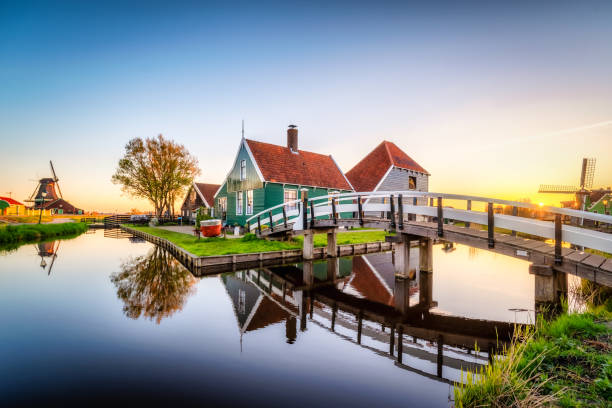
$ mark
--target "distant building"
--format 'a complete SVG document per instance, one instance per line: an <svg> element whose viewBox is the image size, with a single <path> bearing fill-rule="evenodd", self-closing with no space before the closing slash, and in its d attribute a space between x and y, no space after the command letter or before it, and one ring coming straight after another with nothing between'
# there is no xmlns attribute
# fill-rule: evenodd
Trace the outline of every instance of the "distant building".
<svg viewBox="0 0 612 408"><path fill-rule="evenodd" d="M612 199L612 194L608 192L598 192L597 190L593 190L588 200L587 207L586 207L588 211L597 213L602 214L611 215Z"/></svg>
<svg viewBox="0 0 612 408"><path fill-rule="evenodd" d="M305 151L298 148L298 130L291 125L287 131L287 146L281 146L242 138L233 166L220 188L215 195L215 206L217 214L223 214L227 224L245 225L248 218L264 209L301 198L300 189L306 188L310 198L329 194L333 192L350 192L353 188L342 171L331 156Z"/></svg>
<svg viewBox="0 0 612 408"><path fill-rule="evenodd" d="M209 216L216 216L214 209L214 194L221 186L217 184L198 183L194 182L188 191L181 207L181 214L183 218L192 221L194 221L196 217L196 211L201 207L205 207L209 212Z"/></svg>
<svg viewBox="0 0 612 408"><path fill-rule="evenodd" d="M0 215L10 215L21 216L26 215L26 209L25 205L9 197L0 197Z"/></svg>

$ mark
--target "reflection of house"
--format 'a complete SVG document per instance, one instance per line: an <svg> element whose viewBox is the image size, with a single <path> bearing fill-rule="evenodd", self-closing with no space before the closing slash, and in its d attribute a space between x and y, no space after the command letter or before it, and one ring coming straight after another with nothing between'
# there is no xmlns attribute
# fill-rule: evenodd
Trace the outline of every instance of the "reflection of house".
<svg viewBox="0 0 612 408"><path fill-rule="evenodd" d="M394 293L395 277L395 271L390 259L390 254L385 253L358 256L353 257L353 272L349 279L341 291L376 302L391 306L395 305ZM418 287L415 281L411 281L410 286L409 295L412 296L418 293ZM410 271L411 276L416 276L416 269Z"/></svg>
<svg viewBox="0 0 612 408"><path fill-rule="evenodd" d="M227 223L244 225L250 216L271 207L300 198L300 188L308 188L309 198L326 195L333 191L346 192L352 191L352 187L343 173L331 156L306 151L298 149L298 132L294 125L287 130L287 147L245 139L241 140L237 156L231 169L220 189L215 195L215 206L218 213L226 213Z"/></svg>
<svg viewBox="0 0 612 408"><path fill-rule="evenodd" d="M288 312L283 309L276 303L267 296L253 284L240 279L234 275L228 274L221 277L228 294L232 300L237 321L241 334L251 331L257 330L273 324L281 322L291 317Z"/></svg>
<svg viewBox="0 0 612 408"><path fill-rule="evenodd" d="M209 215L214 216L214 194L219 189L220 185L215 184L199 183L194 182L188 191L181 207L181 216L192 221L195 220L196 214L196 210L203 207L209 210Z"/></svg>
<svg viewBox="0 0 612 408"><path fill-rule="evenodd" d="M422 167L392 142L384 141L373 150L350 170L345 174L351 183L356 191L402 191L407 190L428 191L428 181L430 174Z"/></svg>
<svg viewBox="0 0 612 408"><path fill-rule="evenodd" d="M25 205L9 197L0 197L0 215L26 215Z"/></svg>

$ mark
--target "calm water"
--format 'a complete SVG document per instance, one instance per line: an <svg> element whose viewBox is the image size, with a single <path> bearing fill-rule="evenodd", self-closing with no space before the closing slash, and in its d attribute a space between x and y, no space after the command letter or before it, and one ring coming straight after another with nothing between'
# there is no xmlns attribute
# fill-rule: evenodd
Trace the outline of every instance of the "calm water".
<svg viewBox="0 0 612 408"><path fill-rule="evenodd" d="M337 262L255 269L197 279L170 256L149 243L131 239L105 237L102 230L72 240L25 246L0 257L0 406L43 404L80 407L96 403L166 405L239 404L275 406L393 406L446 407L452 395L452 382L460 378L460 369L486 363L487 354L476 355L450 343L440 349L432 342L405 333L401 365L397 363L397 348L389 355L390 329L385 319L396 319L398 299L390 253L343 259ZM513 322L533 322L533 281L526 262L460 246L447 253L439 244L434 249L434 271L429 281L424 281L419 273L404 286L408 310L413 310L415 330L436 332L439 319L462 322L460 329L470 328L473 319ZM336 276L332 285L322 283L332 275ZM418 266L418 253L414 252L411 263ZM426 282L430 291L427 297L421 289ZM444 338L454 341L447 326Z"/></svg>

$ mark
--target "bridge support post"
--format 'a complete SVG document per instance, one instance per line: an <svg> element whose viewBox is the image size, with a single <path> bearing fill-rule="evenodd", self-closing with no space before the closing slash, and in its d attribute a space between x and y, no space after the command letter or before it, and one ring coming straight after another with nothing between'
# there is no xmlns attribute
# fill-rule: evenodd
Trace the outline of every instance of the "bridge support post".
<svg viewBox="0 0 612 408"><path fill-rule="evenodd" d="M397 275L394 283L393 294L395 303L395 307L397 311L403 314L407 313L410 306L409 303L410 293L409 295L410 283L409 279L398 278Z"/></svg>
<svg viewBox="0 0 612 408"><path fill-rule="evenodd" d="M337 258L329 259L327 261L327 280L330 281L335 282L336 279L339 273L339 258L335 257Z"/></svg>
<svg viewBox="0 0 612 408"><path fill-rule="evenodd" d="M472 201L471 200L467 200L467 211L471 211L472 203ZM466 228L470 228L471 227L471 223L469 222L465 222L465 226Z"/></svg>
<svg viewBox="0 0 612 408"><path fill-rule="evenodd" d="M433 243L432 239L424 238L419 240L419 271L432 272L433 270Z"/></svg>
<svg viewBox="0 0 612 408"><path fill-rule="evenodd" d="M302 279L304 284L309 286L309 287L313 285L314 279L314 266L312 261L304 261L302 267L303 275Z"/></svg>
<svg viewBox="0 0 612 408"><path fill-rule="evenodd" d="M409 278L409 274L410 266L409 262L410 256L410 237L406 234L401 234L401 239L395 243L394 262L395 272L395 276L401 278Z"/></svg>
<svg viewBox="0 0 612 408"><path fill-rule="evenodd" d="M303 238L304 236L303 245L303 258L307 260L312 260L314 257L314 230L306 230L305 228Z"/></svg>
<svg viewBox="0 0 612 408"><path fill-rule="evenodd" d="M334 230L328 232L327 235L327 257L337 257L338 253L337 240L337 233L336 229L332 229Z"/></svg>
<svg viewBox="0 0 612 408"><path fill-rule="evenodd" d="M419 305L426 307L428 309L434 305L432 291L433 293L433 273L430 271L419 271Z"/></svg>
<svg viewBox="0 0 612 408"><path fill-rule="evenodd" d="M562 298L567 296L568 285L567 274L556 270L551 265L540 265L532 264L529 268L529 272L534 275L534 298L536 315L542 313L550 317L559 313L562 309L561 302Z"/></svg>

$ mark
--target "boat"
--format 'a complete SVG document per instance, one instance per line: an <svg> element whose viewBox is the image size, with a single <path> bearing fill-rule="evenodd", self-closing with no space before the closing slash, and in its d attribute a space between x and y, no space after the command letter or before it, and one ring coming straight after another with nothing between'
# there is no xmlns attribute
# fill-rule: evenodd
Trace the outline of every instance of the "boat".
<svg viewBox="0 0 612 408"><path fill-rule="evenodd" d="M221 220L217 219L213 219L211 220L204 220L200 222L200 231L203 236L208 237L215 237L221 234L222 227Z"/></svg>

